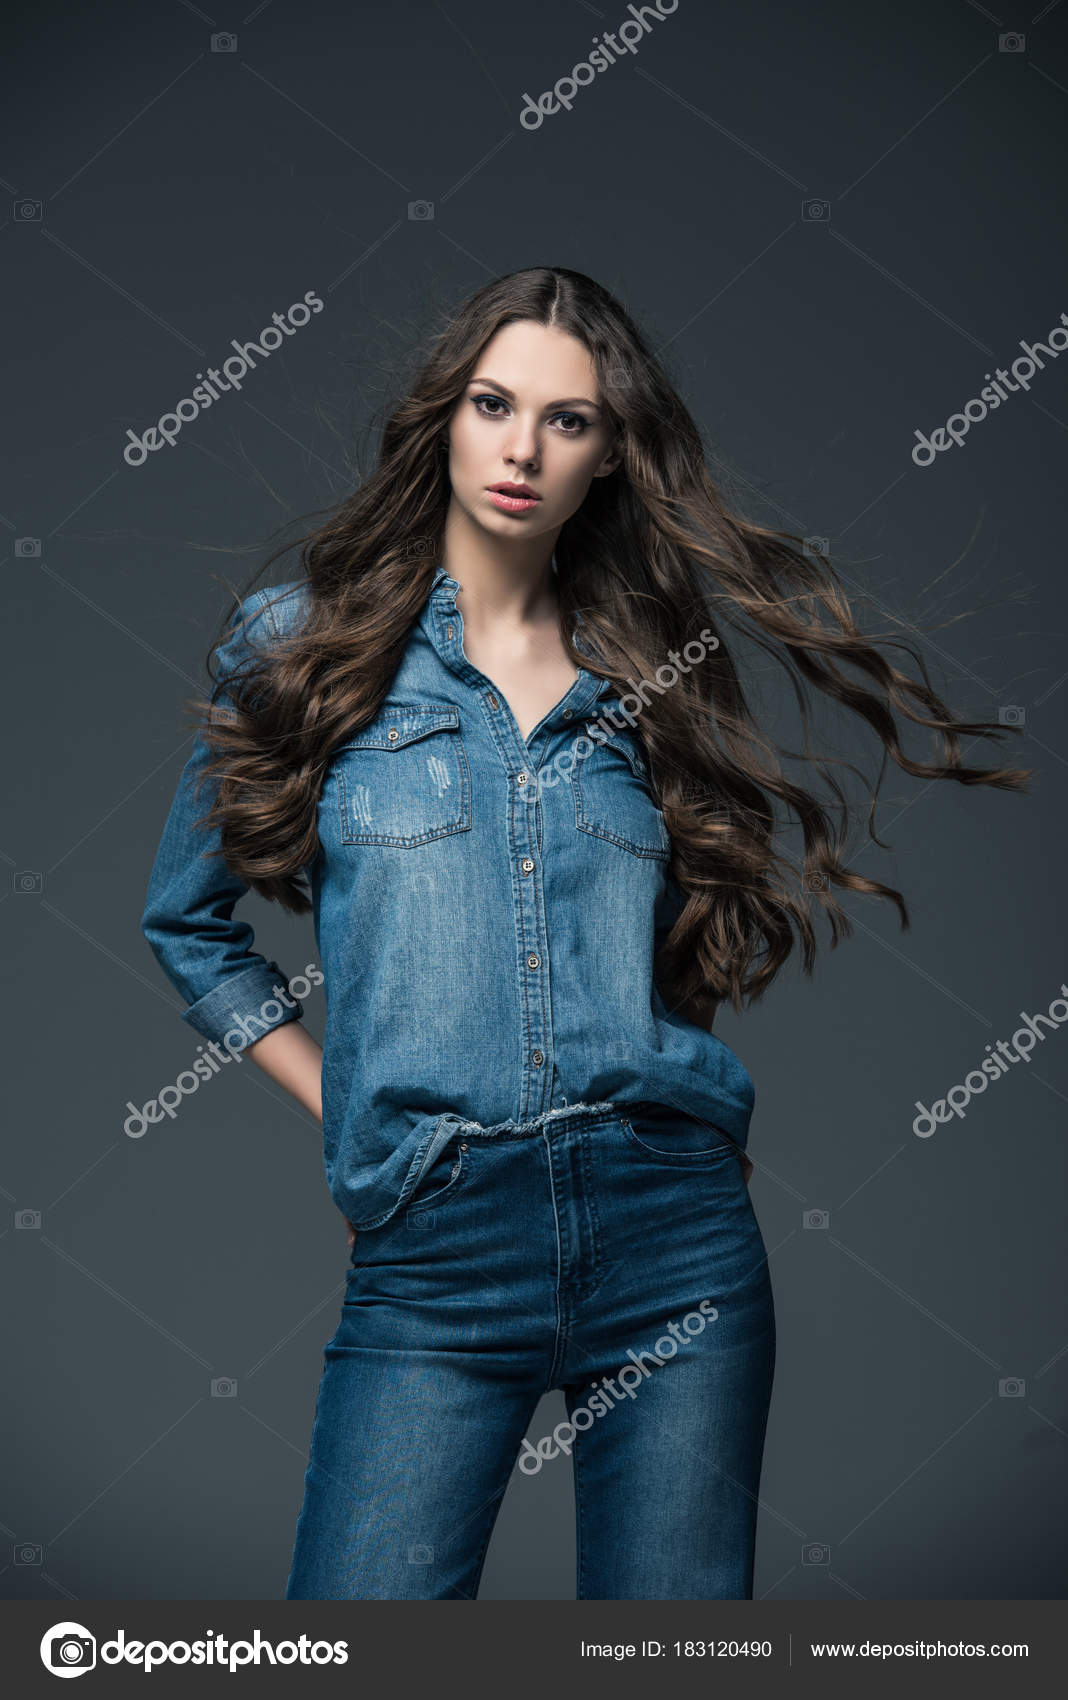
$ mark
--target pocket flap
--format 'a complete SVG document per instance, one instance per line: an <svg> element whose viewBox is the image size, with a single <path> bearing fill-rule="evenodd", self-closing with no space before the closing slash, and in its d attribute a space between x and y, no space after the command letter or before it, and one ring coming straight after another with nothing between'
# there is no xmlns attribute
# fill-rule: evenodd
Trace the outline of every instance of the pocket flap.
<svg viewBox="0 0 1068 1700"><path fill-rule="evenodd" d="M594 741L599 745L615 750L625 758L637 777L643 781L647 786L651 784L648 766L635 734L628 735L618 730L602 729L607 735Z"/></svg>
<svg viewBox="0 0 1068 1700"><path fill-rule="evenodd" d="M387 704L366 727L343 745L342 749L373 749L392 750L401 748L434 732L459 729L459 708L455 705L426 706L420 705Z"/></svg>

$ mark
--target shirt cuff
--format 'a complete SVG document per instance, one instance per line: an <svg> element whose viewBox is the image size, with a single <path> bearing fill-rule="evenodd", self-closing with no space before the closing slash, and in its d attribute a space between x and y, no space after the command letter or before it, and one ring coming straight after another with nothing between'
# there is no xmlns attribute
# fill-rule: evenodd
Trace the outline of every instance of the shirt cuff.
<svg viewBox="0 0 1068 1700"><path fill-rule="evenodd" d="M244 1049L274 1028L304 1016L303 1006L288 990L287 978L275 962L256 963L224 981L190 1005L182 1014L182 1019L207 1038L225 1045L231 1051Z"/></svg>

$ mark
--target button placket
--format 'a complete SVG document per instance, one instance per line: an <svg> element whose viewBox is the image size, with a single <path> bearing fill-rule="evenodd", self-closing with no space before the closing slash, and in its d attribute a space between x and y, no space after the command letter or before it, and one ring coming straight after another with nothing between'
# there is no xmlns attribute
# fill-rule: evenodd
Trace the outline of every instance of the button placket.
<svg viewBox="0 0 1068 1700"><path fill-rule="evenodd" d="M518 856L523 879L519 881L515 917L517 940L523 953L521 992L521 1046L523 1059L520 1114L533 1117L548 1108L553 1078L551 1016L545 919L540 880L530 878L537 866L534 853L539 822L535 811L508 807L508 831L511 851ZM442 656L454 671L466 673L495 719L490 723L506 769L514 778L516 802L537 804L541 798L537 775L538 759L520 733L509 706L484 675L472 682L462 651L462 618L453 603L436 631L450 643L450 654ZM558 727L589 712L601 686L586 680L573 705L563 706L538 735L550 742L554 718Z"/></svg>
<svg viewBox="0 0 1068 1700"><path fill-rule="evenodd" d="M548 1106L545 1094L551 1071L544 1070L547 1052L551 1052L551 1024L544 909L540 881L531 877L537 868L533 840L538 825L535 810L522 807L508 811L523 878L518 882L516 915L517 941L523 951L521 972L525 981L520 1000L524 1054L528 1060L522 1070L522 1114L535 1116ZM538 785L531 782L535 776L524 766L515 773L515 795L517 802L538 803Z"/></svg>

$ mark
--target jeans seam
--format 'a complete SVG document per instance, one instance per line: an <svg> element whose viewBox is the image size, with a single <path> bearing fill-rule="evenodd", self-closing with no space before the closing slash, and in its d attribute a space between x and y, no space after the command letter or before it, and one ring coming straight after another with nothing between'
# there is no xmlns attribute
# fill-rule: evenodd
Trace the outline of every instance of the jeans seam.
<svg viewBox="0 0 1068 1700"><path fill-rule="evenodd" d="M480 1589L483 1568L491 1539L495 1528L496 1514L488 1520L488 1525L475 1566L473 1581L473 1593L476 1600ZM500 1498L503 1498L503 1489ZM498 1503L498 1514L500 1508Z"/></svg>
<svg viewBox="0 0 1068 1700"><path fill-rule="evenodd" d="M602 1259L602 1230L596 1202L596 1191L595 1178L590 1160L588 1141L583 1136L579 1142L579 1160L581 1167L583 1195L589 1223L593 1255L593 1264L591 1276L577 1283L577 1288L583 1297L590 1298L601 1286L607 1276L616 1265L612 1262L605 1264Z"/></svg>
<svg viewBox="0 0 1068 1700"><path fill-rule="evenodd" d="M580 1458L580 1436L576 1435L575 1447L572 1454L576 1511L576 1599L584 1599L585 1569L585 1544L583 1538L583 1511L582 1474Z"/></svg>

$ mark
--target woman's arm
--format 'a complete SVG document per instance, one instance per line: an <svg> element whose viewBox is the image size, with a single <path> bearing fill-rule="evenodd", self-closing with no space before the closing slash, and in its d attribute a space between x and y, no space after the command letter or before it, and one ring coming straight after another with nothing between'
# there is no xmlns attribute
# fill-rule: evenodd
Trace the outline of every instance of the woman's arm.
<svg viewBox="0 0 1068 1700"><path fill-rule="evenodd" d="M182 1018L202 1036L232 1051L250 1049L285 1024L296 1024L304 1012L299 1000L288 993L288 982L278 965L255 950L252 926L234 918L234 908L249 886L232 874L220 854L221 840L218 829L206 830L195 823L209 810L214 790L210 779L197 791L197 783L211 755L202 728L180 777L151 873L140 926L158 961L186 1003ZM224 643L216 650L221 705L233 706L224 683L249 657L257 636L268 640L277 634L265 591L255 592L242 603Z"/></svg>
<svg viewBox="0 0 1068 1700"><path fill-rule="evenodd" d="M663 939L667 935L685 904L685 899L675 882L668 877L664 893L656 908L655 933L655 948L658 949ZM711 1033L719 1001L699 995L670 1007L668 1013L679 1017L686 1022ZM738 1157L746 1184L750 1181L754 1168L752 1161L743 1153L739 1152Z"/></svg>
<svg viewBox="0 0 1068 1700"><path fill-rule="evenodd" d="M275 1029L251 1045L246 1053L261 1067L266 1074L290 1093L322 1123L321 1075L322 1049L300 1021L293 1021Z"/></svg>

